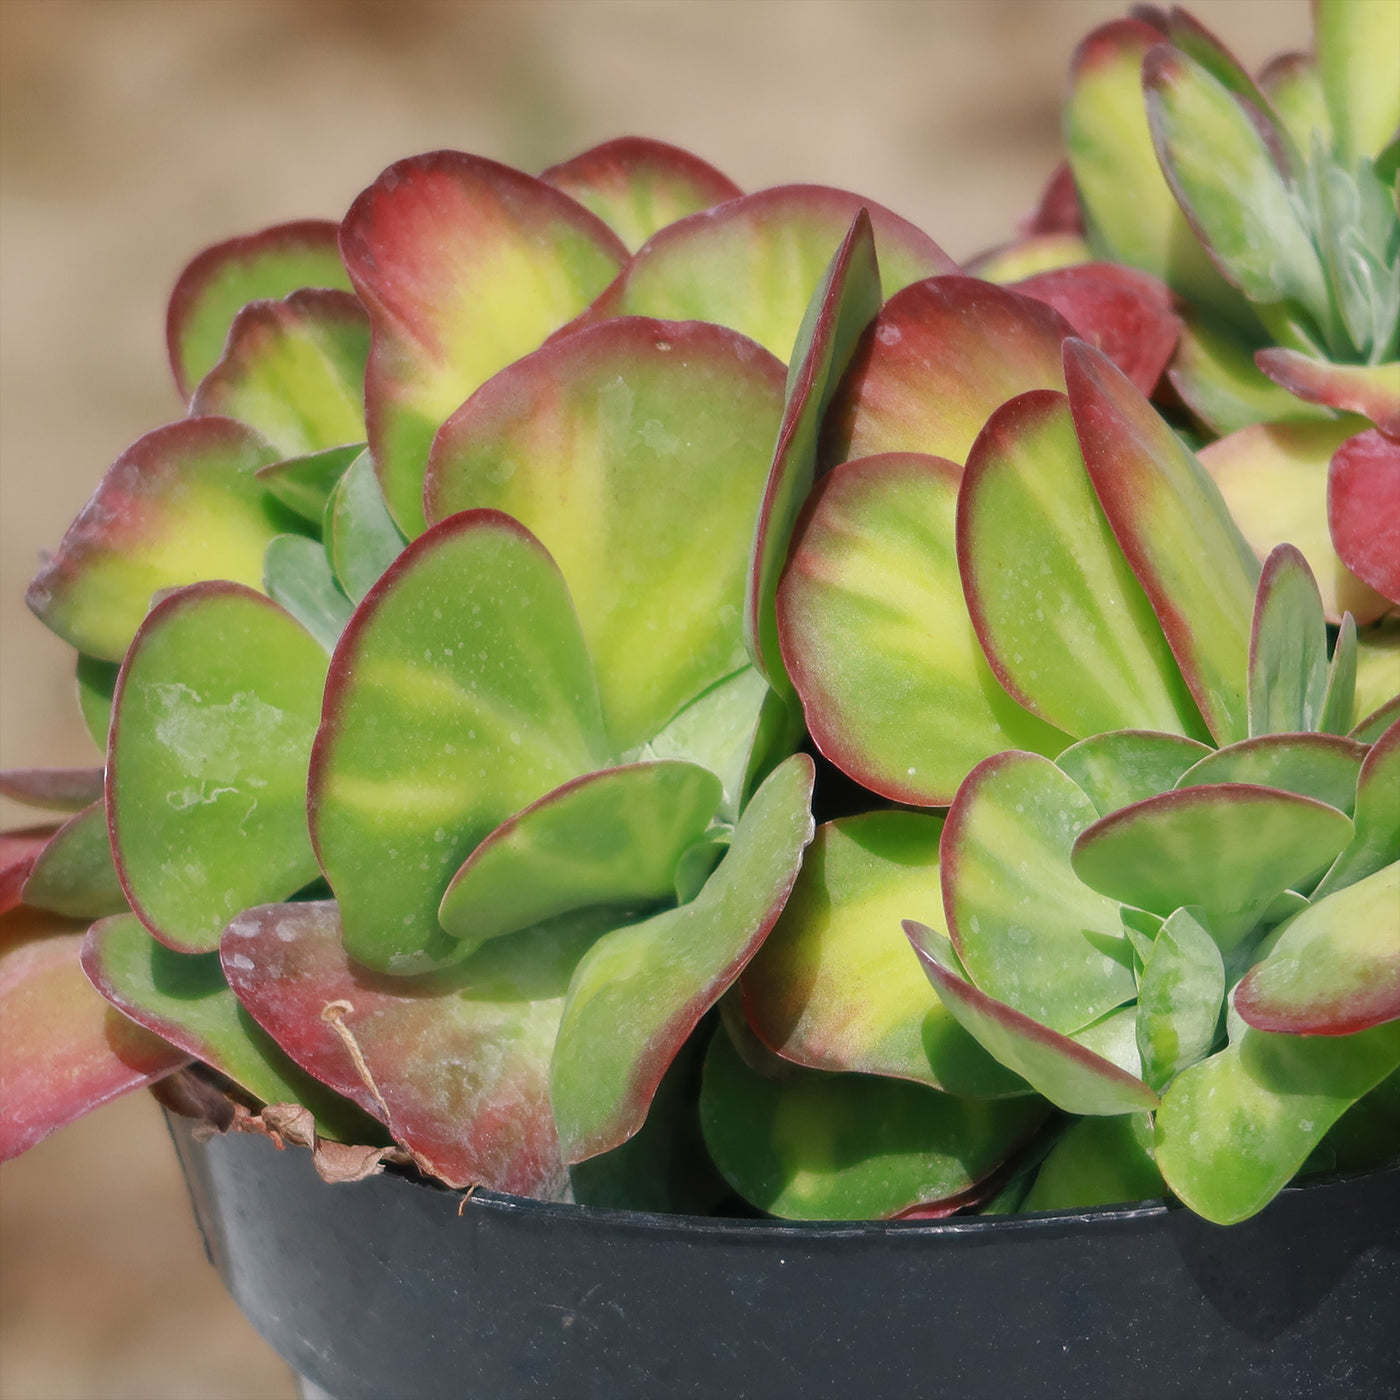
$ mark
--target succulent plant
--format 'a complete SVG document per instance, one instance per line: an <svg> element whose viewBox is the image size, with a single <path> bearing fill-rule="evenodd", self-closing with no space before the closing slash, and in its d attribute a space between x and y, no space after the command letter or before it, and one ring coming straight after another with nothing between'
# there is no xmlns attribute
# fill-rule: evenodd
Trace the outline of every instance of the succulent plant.
<svg viewBox="0 0 1400 1400"><path fill-rule="evenodd" d="M30 586L30 608L77 651L78 697L104 767L4 774L0 790L68 819L6 836L0 867L0 997L6 1157L112 1095L153 1082L167 1105L309 1145L332 1180L399 1166L447 1183L604 1204L844 1219L1027 1208L1173 1192L1214 1220L1251 1214L1308 1161L1355 1165L1385 1156L1400 1052L1393 939L1399 698L1374 660L1386 645L1324 600L1301 553L1284 545L1263 566L1200 462L1151 404L1192 314L1151 270L1083 258L1069 176L1058 178L1022 243L966 275L925 234L869 200L808 185L745 194L693 155L629 137L532 176L452 151L397 162L355 201L343 222L290 224L208 249L178 280L167 321L171 365L187 414L124 452ZM1222 1161L1242 1132L1262 1144L1243 1167Z"/></svg>

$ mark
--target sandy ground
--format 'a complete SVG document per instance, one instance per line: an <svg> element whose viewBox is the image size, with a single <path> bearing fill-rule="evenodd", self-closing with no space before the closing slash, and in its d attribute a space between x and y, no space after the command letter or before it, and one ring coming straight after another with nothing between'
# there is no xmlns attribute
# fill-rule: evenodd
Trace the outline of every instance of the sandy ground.
<svg viewBox="0 0 1400 1400"><path fill-rule="evenodd" d="M71 655L24 611L20 598L40 547L54 545L106 465L137 435L179 413L163 362L164 296L183 262L206 242L296 216L337 216L387 162L414 151L454 145L536 170L610 136L641 131L693 148L748 188L806 180L857 189L919 223L957 257L1002 239L1057 159L1057 100L1076 37L1123 7L1090 0L488 0L0 0L0 765L96 763L71 696ZM0 1173L0 1395L6 1400L269 1400L294 1394L285 1369L243 1322L204 1262L159 1115L144 1095L109 1107L45 1143ZM1307 41L1306 0L1205 0L1193 9L1250 63Z"/></svg>

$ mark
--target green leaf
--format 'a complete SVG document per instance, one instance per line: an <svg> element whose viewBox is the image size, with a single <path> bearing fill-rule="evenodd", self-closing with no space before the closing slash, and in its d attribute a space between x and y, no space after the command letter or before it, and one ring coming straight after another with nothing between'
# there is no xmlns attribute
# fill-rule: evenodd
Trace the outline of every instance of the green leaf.
<svg viewBox="0 0 1400 1400"><path fill-rule="evenodd" d="M227 921L245 907L289 897L319 873L306 825L306 772L320 711L327 654L303 628L268 599L237 584L211 582L178 591L155 608L132 644L118 684L108 761L107 788L113 853L133 910L160 940L181 951L212 951Z"/></svg>
<svg viewBox="0 0 1400 1400"><path fill-rule="evenodd" d="M1361 765L1356 785L1354 817L1355 835L1317 886L1315 897L1320 898L1366 877L1400 858L1400 722L1394 722L1377 738Z"/></svg>
<svg viewBox="0 0 1400 1400"><path fill-rule="evenodd" d="M365 451L365 444L352 442L270 464L259 469L256 474L259 480L276 499L303 520L319 529L323 522L327 501L344 472Z"/></svg>
<svg viewBox="0 0 1400 1400"><path fill-rule="evenodd" d="M1065 395L1040 389L1012 399L992 414L969 456L958 499L958 557L967 606L985 654L1006 690L1030 711L1065 732L1081 737L1119 729L1138 728L1209 737L1148 601L1117 544L1088 479Z"/></svg>
<svg viewBox="0 0 1400 1400"><path fill-rule="evenodd" d="M1056 766L1066 773L1090 799L1101 816L1172 788L1183 772L1211 752L1207 745L1179 735L1127 730L1094 735L1068 748L1055 759Z"/></svg>
<svg viewBox="0 0 1400 1400"><path fill-rule="evenodd" d="M900 921L911 914L934 919L940 906L937 853L943 818L919 813L886 811L845 818L819 827L785 910L741 981L745 1017L761 1041L787 1061L817 1069L899 1077L969 1097L998 1097L1025 1092L1026 1085L994 1061L942 1006L910 952Z"/></svg>
<svg viewBox="0 0 1400 1400"><path fill-rule="evenodd" d="M1019 1209L1026 1212L1080 1210L1087 1207L1160 1199L1165 1187L1152 1155L1152 1124L1146 1112L1109 1117L1090 1117L1071 1123L1048 1154Z"/></svg>
<svg viewBox="0 0 1400 1400"><path fill-rule="evenodd" d="M1331 121L1317 70L1310 54L1285 53L1271 60L1260 73L1259 84L1276 114L1300 151L1307 152L1313 149L1315 134L1325 149L1333 145Z"/></svg>
<svg viewBox="0 0 1400 1400"><path fill-rule="evenodd" d="M719 804L722 789L716 776L691 763L651 762L603 770L569 781L507 820L479 844L448 884L438 912L442 928L459 942L464 956L489 940L525 929L557 916L594 905L644 906L667 900L673 892L677 864L683 852L703 836Z"/></svg>
<svg viewBox="0 0 1400 1400"><path fill-rule="evenodd" d="M38 855L23 886L22 901L32 907L71 917L93 919L127 910L127 900L114 866L104 801L100 799L68 820Z"/></svg>
<svg viewBox="0 0 1400 1400"><path fill-rule="evenodd" d="M1139 980L1136 1035L1146 1081L1161 1093L1178 1073L1205 1057L1213 1048L1221 1025L1227 978L1220 950L1212 936L1188 908L1175 910L1159 929Z"/></svg>
<svg viewBox="0 0 1400 1400"><path fill-rule="evenodd" d="M722 1028L714 1037L707 1059L701 1098L701 1117L707 1146L717 1165L739 1194L763 1210L780 1218L841 1220L887 1218L920 1205L957 1201L986 1179L1045 1119L1045 1104L1035 1097L992 1102L957 1098L915 1083L894 1079L830 1073L765 1062L763 1072L747 1064Z"/></svg>
<svg viewBox="0 0 1400 1400"><path fill-rule="evenodd" d="M323 530L328 555L337 582L352 603L360 602L402 551L405 541L389 512L368 450L359 454L339 478L326 502Z"/></svg>
<svg viewBox="0 0 1400 1400"><path fill-rule="evenodd" d="M1175 786L1181 788L1220 783L1241 783L1280 789L1321 801L1351 816L1355 804L1357 784L1366 752L1364 745L1339 736L1310 733L1267 734L1209 753L1179 777Z"/></svg>
<svg viewBox="0 0 1400 1400"><path fill-rule="evenodd" d="M336 650L310 780L311 825L323 869L339 899L346 945L354 958L380 970L418 973L460 958L460 946L438 926L437 909L450 878L480 841L512 814L573 777L606 766L613 757L607 747L590 658L563 579L544 548L521 525L496 511L472 511L449 518L407 547L354 615Z"/></svg>
<svg viewBox="0 0 1400 1400"><path fill-rule="evenodd" d="M111 662L87 655L79 655L76 668L76 689L81 713L86 727L96 746L106 755L111 718L113 696L120 669L119 663Z"/></svg>
<svg viewBox="0 0 1400 1400"><path fill-rule="evenodd" d="M1400 19L1391 3L1359 3L1355 0L1316 0L1313 11L1316 60L1338 153L1345 165L1354 165L1359 157L1375 155L1394 135L1400 123L1400 84L1396 84L1394 56L1400 41Z"/></svg>
<svg viewBox="0 0 1400 1400"><path fill-rule="evenodd" d="M1342 1112L1400 1065L1400 1022L1341 1037L1278 1035L1246 1028L1240 1038L1224 1050L1178 1075L1165 1095L1155 1121L1157 1162L1169 1187L1192 1210L1217 1224L1234 1224L1258 1212L1286 1185Z"/></svg>
<svg viewBox="0 0 1400 1400"><path fill-rule="evenodd" d="M735 828L731 848L693 902L605 935L583 956L572 979L551 1065L550 1094L565 1161L578 1161L617 1146L638 1131L667 1065L702 1017L737 978L777 918L797 876L802 853L814 833L809 808L814 767L805 755L795 755L782 764L755 794Z"/></svg>
<svg viewBox="0 0 1400 1400"><path fill-rule="evenodd" d="M264 591L308 630L328 653L332 652L353 610L353 605L338 586L324 548L319 542L302 535L279 535L269 542L264 558Z"/></svg>
<svg viewBox="0 0 1400 1400"><path fill-rule="evenodd" d="M1329 666L1322 708L1316 727L1321 733L1345 735L1350 728L1355 699L1358 650L1358 633L1354 617L1348 612L1343 615Z"/></svg>
<svg viewBox="0 0 1400 1400"><path fill-rule="evenodd" d="M1286 544L1276 547L1265 562L1257 590L1249 658L1249 734L1254 736L1316 730L1322 709L1328 678L1327 637L1320 591L1304 557L1295 547Z"/></svg>
<svg viewBox="0 0 1400 1400"><path fill-rule="evenodd" d="M1135 988L1117 904L1086 887L1071 868L1070 851L1081 831L1097 820L1097 811L1076 784L1045 757L1010 751L984 761L964 781L949 812L941 844L941 875L949 936L971 981L982 991L1063 1035L1078 1031L1133 997Z"/></svg>

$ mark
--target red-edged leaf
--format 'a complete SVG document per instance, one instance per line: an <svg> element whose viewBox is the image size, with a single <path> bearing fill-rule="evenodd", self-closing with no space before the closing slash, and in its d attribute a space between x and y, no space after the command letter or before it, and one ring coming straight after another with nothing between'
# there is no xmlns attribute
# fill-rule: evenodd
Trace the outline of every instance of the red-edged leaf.
<svg viewBox="0 0 1400 1400"><path fill-rule="evenodd" d="M104 801L100 798L65 822L37 855L23 886L22 899L26 905L74 918L89 919L122 912L129 907L114 867Z"/></svg>
<svg viewBox="0 0 1400 1400"><path fill-rule="evenodd" d="M1105 353L1145 394L1151 394L1166 367L1181 334L1182 322L1172 309L1172 297L1166 286L1146 273L1115 264L1094 262L1040 272L1015 283L1011 289L1052 306L1069 322L1077 336Z"/></svg>
<svg viewBox="0 0 1400 1400"><path fill-rule="evenodd" d="M1049 305L972 277L942 276L916 283L890 299L861 341L834 398L822 433L821 460L825 464L893 452L919 452L962 463L990 413L1009 398L1034 388L1064 389L1060 345L1074 330Z"/></svg>
<svg viewBox="0 0 1400 1400"><path fill-rule="evenodd" d="M579 314L627 263L626 249L602 221L553 187L493 161L441 150L395 163L353 203L340 232L341 252L355 288L371 317L372 343L365 387L368 438L390 511L410 539L424 529L421 493L431 440L441 424L479 385Z"/></svg>
<svg viewBox="0 0 1400 1400"><path fill-rule="evenodd" d="M12 1158L89 1110L158 1079L188 1063L189 1057L129 1020L100 996L82 971L80 960L85 924L22 907L0 916L0 1161Z"/></svg>
<svg viewBox="0 0 1400 1400"><path fill-rule="evenodd" d="M1067 161L1061 161L1056 167L1042 191L1039 203L1031 214L1020 222L1017 230L1024 236L1055 234L1070 234L1083 236L1084 228L1082 213L1072 171Z"/></svg>
<svg viewBox="0 0 1400 1400"><path fill-rule="evenodd" d="M20 905L23 887L39 855L60 828L57 824L52 824L0 833L0 915Z"/></svg>
<svg viewBox="0 0 1400 1400"><path fill-rule="evenodd" d="M166 335L170 363L180 395L187 400L195 387L222 356L229 328L240 309L252 301L283 297L299 289L311 287L351 290L337 247L338 226L330 221L308 220L276 226L214 245L197 255L180 274L168 306Z"/></svg>
<svg viewBox="0 0 1400 1400"><path fill-rule="evenodd" d="M1356 784L1353 818L1356 834L1314 890L1314 899L1343 888L1400 859L1400 722L1392 715L1392 723L1375 740L1362 762Z"/></svg>
<svg viewBox="0 0 1400 1400"><path fill-rule="evenodd" d="M682 218L742 195L741 189L719 171L688 151L653 139L630 136L611 140L542 171L538 179L563 191L604 221L633 253L662 228Z"/></svg>
<svg viewBox="0 0 1400 1400"><path fill-rule="evenodd" d="M1256 365L1273 381L1303 400L1362 415L1370 419L1380 431L1393 438L1400 436L1400 363L1393 362L1379 365L1342 365L1316 359L1284 347L1270 347L1254 353Z"/></svg>
<svg viewBox="0 0 1400 1400"><path fill-rule="evenodd" d="M1350 816L1355 805L1357 786L1367 751L1365 746L1345 737L1328 734L1300 732L1264 734L1207 754L1182 774L1174 786L1184 788L1223 783L1240 783L1276 788L1321 801Z"/></svg>
<svg viewBox="0 0 1400 1400"><path fill-rule="evenodd" d="M1400 604L1400 442L1372 429L1347 440L1334 452L1328 474L1327 513L1329 526L1338 555L1350 571L1391 602Z"/></svg>
<svg viewBox="0 0 1400 1400"><path fill-rule="evenodd" d="M0 771L0 795L28 806L53 811L77 812L101 796L104 776L100 768L72 769L16 768Z"/></svg>

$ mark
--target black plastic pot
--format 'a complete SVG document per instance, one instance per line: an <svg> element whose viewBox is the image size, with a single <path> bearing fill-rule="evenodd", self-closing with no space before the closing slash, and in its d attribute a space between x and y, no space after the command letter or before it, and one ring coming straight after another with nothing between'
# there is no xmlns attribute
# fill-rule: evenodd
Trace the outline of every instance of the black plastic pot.
<svg viewBox="0 0 1400 1400"><path fill-rule="evenodd" d="M1400 1171L1287 1191L1257 1218L1226 1230L1161 1204L1013 1218L807 1226L663 1216L538 1203L479 1190L470 1199L390 1175L329 1187L317 1178L308 1152L237 1134L197 1144L187 1119L169 1121L211 1259L252 1324L295 1370L338 1400L616 1400L721 1397L725 1400L876 1400L1047 1397L1087 1400L1325 1397L1377 1400L1400 1392Z"/></svg>

